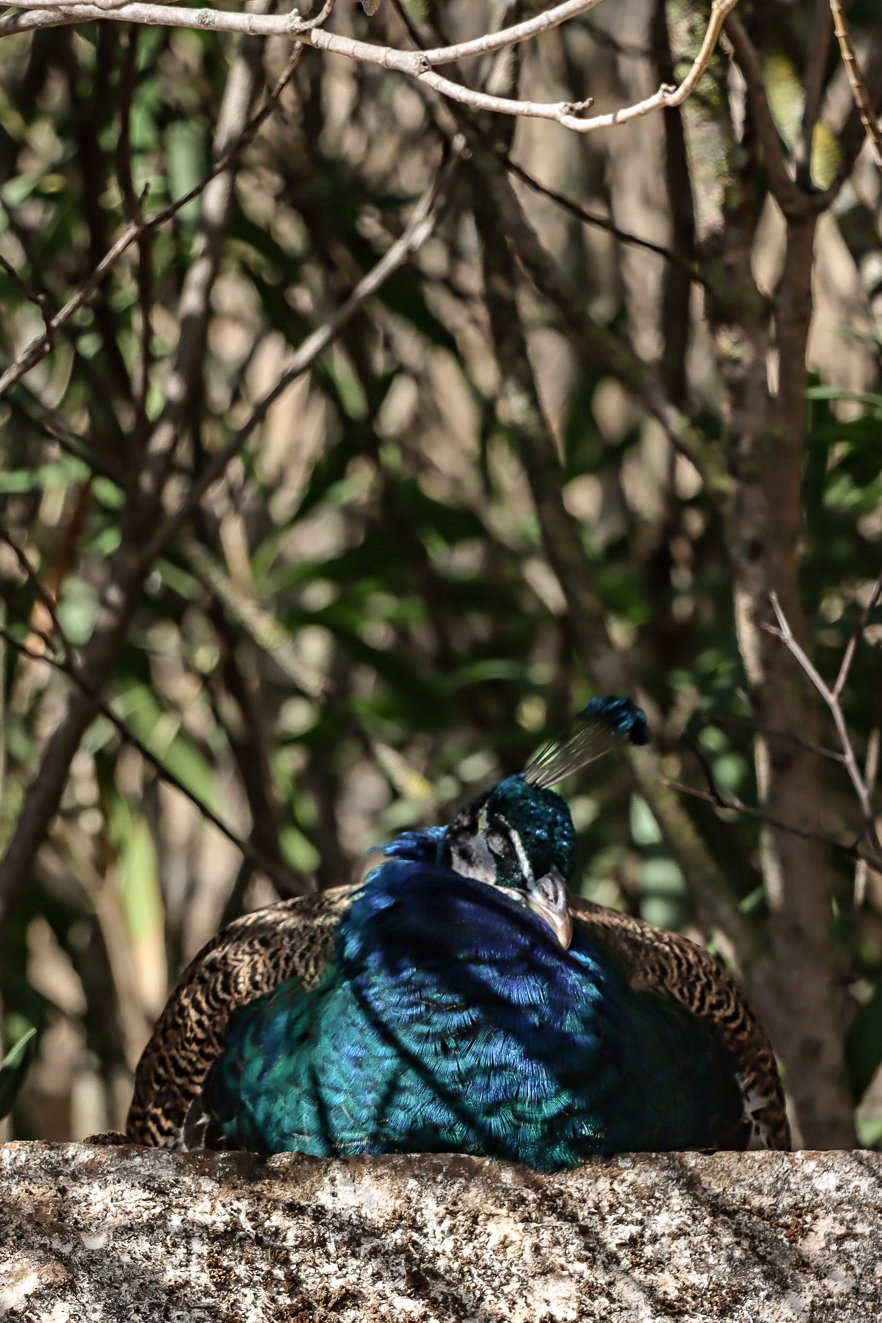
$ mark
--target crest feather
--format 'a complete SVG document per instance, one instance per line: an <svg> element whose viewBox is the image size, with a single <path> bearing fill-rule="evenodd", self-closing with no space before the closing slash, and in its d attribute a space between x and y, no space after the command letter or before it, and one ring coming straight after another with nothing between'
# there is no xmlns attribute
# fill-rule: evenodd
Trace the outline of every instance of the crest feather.
<svg viewBox="0 0 882 1323"><path fill-rule="evenodd" d="M638 746L647 744L651 736L644 711L630 699L610 695L595 698L574 718L566 732L560 737L545 744L530 761L524 771L526 781L541 788L549 787L625 742Z"/></svg>

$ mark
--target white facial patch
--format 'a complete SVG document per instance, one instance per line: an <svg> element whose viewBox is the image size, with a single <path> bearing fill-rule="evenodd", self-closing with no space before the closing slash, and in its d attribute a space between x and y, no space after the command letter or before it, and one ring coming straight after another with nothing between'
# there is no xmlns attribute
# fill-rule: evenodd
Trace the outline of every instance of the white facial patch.
<svg viewBox="0 0 882 1323"><path fill-rule="evenodd" d="M454 871L464 876L492 885L497 881L497 865L483 836L476 836L453 843L451 850L451 861Z"/></svg>
<svg viewBox="0 0 882 1323"><path fill-rule="evenodd" d="M478 812L475 835L455 839L451 844L451 864L455 871L461 875L492 885L499 884L499 854L490 849L490 840L499 840L502 834L496 827L491 827L486 804ZM500 815L494 820L505 833L505 841L515 853L525 885L534 885L534 873L520 834Z"/></svg>
<svg viewBox="0 0 882 1323"><path fill-rule="evenodd" d="M508 833L510 842L516 854L526 883L531 885L534 881L532 868L521 838L519 833L509 825L504 818L500 817L499 821L504 825Z"/></svg>

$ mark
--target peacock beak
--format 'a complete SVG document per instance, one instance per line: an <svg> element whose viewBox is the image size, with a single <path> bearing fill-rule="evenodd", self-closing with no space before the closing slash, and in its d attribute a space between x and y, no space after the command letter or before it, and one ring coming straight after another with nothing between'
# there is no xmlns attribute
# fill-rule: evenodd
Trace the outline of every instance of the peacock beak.
<svg viewBox="0 0 882 1323"><path fill-rule="evenodd" d="M563 876L554 864L549 872L528 884L526 905L549 926L564 950L568 949L571 943L573 934L573 923L568 907L568 898Z"/></svg>

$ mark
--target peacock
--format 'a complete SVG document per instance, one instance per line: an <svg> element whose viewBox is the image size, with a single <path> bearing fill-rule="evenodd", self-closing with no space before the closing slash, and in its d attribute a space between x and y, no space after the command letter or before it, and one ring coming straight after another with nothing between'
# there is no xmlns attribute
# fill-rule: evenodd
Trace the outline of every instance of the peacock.
<svg viewBox="0 0 882 1323"><path fill-rule="evenodd" d="M235 920L197 955L172 993L138 1065L126 1133L131 1141L181 1148L240 1148L263 1154L293 1150L319 1156L450 1150L516 1160L543 1171L569 1168L595 1155L626 1151L789 1148L789 1133L781 1084L769 1041L740 988L717 960L686 938L568 894L577 838L568 805L550 786L619 742L645 743L650 736L643 711L628 699L608 696L592 699L563 738L546 745L520 774L507 777L466 804L447 825L405 832L380 849L384 858L363 883L285 901Z"/></svg>

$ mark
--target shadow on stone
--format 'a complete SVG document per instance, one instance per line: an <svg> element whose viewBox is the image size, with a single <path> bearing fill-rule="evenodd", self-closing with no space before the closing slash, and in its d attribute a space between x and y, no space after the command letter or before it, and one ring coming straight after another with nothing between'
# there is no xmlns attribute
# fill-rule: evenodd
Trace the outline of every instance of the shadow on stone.
<svg viewBox="0 0 882 1323"><path fill-rule="evenodd" d="M878 1252L882 1230L882 1156L869 1153L797 1153L624 1155L546 1176L513 1165L451 1154L321 1160L288 1153L265 1162L246 1154L173 1154L161 1150L19 1143L0 1147L0 1317L17 1320L141 1319L369 1323L374 1319L451 1320L474 1323L541 1323L545 1320L730 1320L746 1323L823 1319L827 1323L882 1316Z"/></svg>

